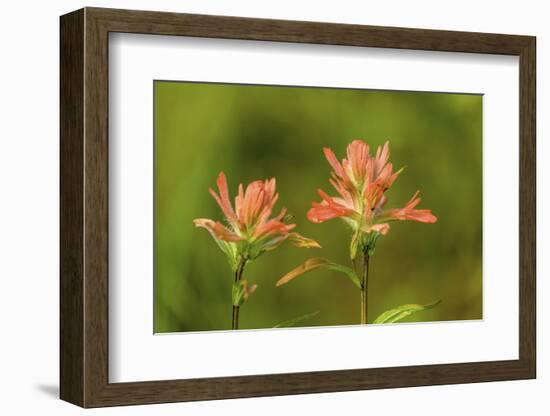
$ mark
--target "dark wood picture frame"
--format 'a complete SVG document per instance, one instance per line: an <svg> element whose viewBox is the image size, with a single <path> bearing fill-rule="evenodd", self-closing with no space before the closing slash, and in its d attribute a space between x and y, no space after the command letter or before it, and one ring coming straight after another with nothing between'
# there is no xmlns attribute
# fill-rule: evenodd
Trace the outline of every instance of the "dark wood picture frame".
<svg viewBox="0 0 550 416"><path fill-rule="evenodd" d="M62 399L83 407L92 407L310 393L507 380L530 379L536 376L535 276L536 220L535 166L536 42L535 37L523 36L321 23L92 8L86 8L62 16L60 20L60 62L61 206L60 223L60 395ZM281 374L123 383L109 383L108 374L108 100L108 34L117 32L268 41L511 55L519 56L520 75L519 110L520 117L519 142L520 165L519 206L519 360L514 360Z"/></svg>

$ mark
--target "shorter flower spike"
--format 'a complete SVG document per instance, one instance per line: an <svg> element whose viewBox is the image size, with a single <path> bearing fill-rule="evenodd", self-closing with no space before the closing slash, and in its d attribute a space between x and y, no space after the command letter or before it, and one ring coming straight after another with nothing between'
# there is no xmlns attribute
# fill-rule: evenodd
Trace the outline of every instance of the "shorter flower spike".
<svg viewBox="0 0 550 416"><path fill-rule="evenodd" d="M259 180L251 182L246 188L239 183L234 209L231 203L225 174L221 171L217 179L218 194L210 188L209 191L220 207L228 225L210 219L200 218L194 220L195 227L206 228L222 249L230 258L230 262L234 269L238 257L248 260L253 260L262 253L276 248L287 239L293 242L295 246L308 248L321 246L315 241L307 238L295 232L291 232L297 225L284 221L287 217L286 209L282 208L279 214L272 218L272 213L279 196L276 192L276 182L275 177L264 181Z"/></svg>

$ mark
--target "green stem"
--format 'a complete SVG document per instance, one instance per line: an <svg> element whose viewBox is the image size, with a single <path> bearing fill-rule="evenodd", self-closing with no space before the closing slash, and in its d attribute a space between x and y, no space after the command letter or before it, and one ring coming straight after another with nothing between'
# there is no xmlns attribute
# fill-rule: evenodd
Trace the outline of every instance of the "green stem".
<svg viewBox="0 0 550 416"><path fill-rule="evenodd" d="M237 330L238 328L239 310L240 307L238 306L233 306L232 315L232 330Z"/></svg>
<svg viewBox="0 0 550 416"><path fill-rule="evenodd" d="M366 326L367 322L368 300L368 289L369 267L370 257L366 249L363 254L363 273L361 285L361 324Z"/></svg>
<svg viewBox="0 0 550 416"><path fill-rule="evenodd" d="M241 307L233 305L232 312L232 330L237 330L239 325L239 308ZM237 283L241 280L243 272L246 262L246 260L242 259L241 259L238 266L236 271L235 272L235 283Z"/></svg>

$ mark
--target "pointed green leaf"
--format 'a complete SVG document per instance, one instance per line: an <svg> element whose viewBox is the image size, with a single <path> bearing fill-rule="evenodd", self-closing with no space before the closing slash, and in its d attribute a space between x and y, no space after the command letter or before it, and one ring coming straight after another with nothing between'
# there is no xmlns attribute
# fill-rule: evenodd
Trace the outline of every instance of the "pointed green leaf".
<svg viewBox="0 0 550 416"><path fill-rule="evenodd" d="M321 267L340 272L344 274L359 288L361 287L360 280L356 273L352 268L332 262L326 259L320 258L311 258L306 261L288 273L277 281L276 286L278 287L303 274Z"/></svg>
<svg viewBox="0 0 550 416"><path fill-rule="evenodd" d="M441 301L440 300L426 305L413 304L409 304L403 305L398 307L384 312L380 315L374 320L373 324L380 324L393 323L411 315L411 314L436 307Z"/></svg>
<svg viewBox="0 0 550 416"><path fill-rule="evenodd" d="M284 321L274 326L273 328L285 328L294 326L298 323L311 318L317 315L320 311L317 311L310 313L297 317Z"/></svg>
<svg viewBox="0 0 550 416"><path fill-rule="evenodd" d="M356 259L358 247L361 239L361 235L360 230L357 230L357 231L353 233L350 244L350 257L352 261Z"/></svg>
<svg viewBox="0 0 550 416"><path fill-rule="evenodd" d="M233 306L240 306L247 301L250 295L256 290L257 286L256 284L249 286L247 279L236 282L234 282L232 288L232 302Z"/></svg>
<svg viewBox="0 0 550 416"><path fill-rule="evenodd" d="M223 251L226 256L232 271L236 270L238 264L237 253L235 243L225 241L214 238L215 241L219 248Z"/></svg>
<svg viewBox="0 0 550 416"><path fill-rule="evenodd" d="M245 289L244 281L237 281L239 282L234 282L232 288L232 302L233 306L239 306L243 304L244 303L244 299Z"/></svg>
<svg viewBox="0 0 550 416"><path fill-rule="evenodd" d="M360 280L355 271L351 268L346 266L331 262L328 262L330 263L324 266L329 269L334 271L338 271L345 274L354 284L357 288L361 289L361 284Z"/></svg>

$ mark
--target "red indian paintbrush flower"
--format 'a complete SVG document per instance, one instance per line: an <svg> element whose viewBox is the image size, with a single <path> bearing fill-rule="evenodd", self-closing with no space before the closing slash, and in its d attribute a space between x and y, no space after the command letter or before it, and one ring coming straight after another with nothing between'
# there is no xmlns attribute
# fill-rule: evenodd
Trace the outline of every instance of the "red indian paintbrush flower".
<svg viewBox="0 0 550 416"><path fill-rule="evenodd" d="M277 216L271 217L275 205L278 199L275 178L250 183L245 189L241 183L238 188L238 193L235 198L234 209L230 201L227 183L225 175L222 171L217 178L218 193L211 189L209 190L221 209L225 217L227 225L209 219L201 218L194 220L195 226L207 229L218 245L226 255L232 269L235 273L235 278L232 290L232 329L239 329L239 310L242 305L256 289L257 285L250 285L243 275L245 265L267 251L275 249L284 241L290 239L297 247L321 247L316 241L306 238L295 232L291 232L297 225L285 222L286 209L282 208Z"/></svg>
<svg viewBox="0 0 550 416"><path fill-rule="evenodd" d="M361 290L360 324L367 324L369 265L379 236L387 234L390 227L388 222L394 220L411 220L426 223L433 223L438 220L428 209L415 209L420 202L417 191L403 208L385 209L387 201L386 191L390 188L403 169L394 172L392 164L388 162L389 156L389 145L387 141L383 147L378 147L375 156L369 154L369 145L360 140L356 140L347 146L347 156L340 163L330 148L324 148L325 155L332 169L330 182L339 195L333 197L319 189L318 193L322 197L322 202L313 202L312 207L307 214L307 218L314 223L320 223L335 218L342 218L353 230L350 246L350 256L352 268L321 258L311 258L285 275L277 282L277 286L285 284L296 277L319 268L325 268L345 274ZM383 323L388 321L389 317L409 316L411 305L403 305L393 310L387 311L378 317L373 323ZM416 311L434 307L437 303L426 305L413 305ZM362 272L360 277L357 270L358 266L362 266ZM359 264L357 260L358 253L362 254Z"/></svg>
<svg viewBox="0 0 550 416"><path fill-rule="evenodd" d="M233 209L229 196L227 182L225 175L222 171L218 176L217 183L219 195L214 190L208 189L220 207L227 221L227 225L208 219L201 218L193 220L196 226L207 229L223 251L228 255L232 267L236 269L239 258L245 261L254 259L264 252L276 248L287 239L291 240L297 247L320 247L318 243L295 232L291 232L297 225L285 223L286 208L282 208L277 216L270 218L279 195L276 191L276 179L272 178L264 181L258 180L249 184L246 189L240 184Z"/></svg>
<svg viewBox="0 0 550 416"><path fill-rule="evenodd" d="M335 218L341 218L352 227L356 233L366 233L377 232L383 235L387 234L390 227L387 222L393 220L411 220L426 223L434 223L438 219L427 209L414 209L420 202L417 191L404 208L384 210L387 200L386 193L403 169L394 173L392 164L388 162L389 156L389 142L378 148L374 157L369 154L369 145L360 140L356 140L347 146L347 157L340 163L330 148L324 148L325 155L333 170L329 181L340 195L332 198L319 188L318 192L322 199L319 203L313 202L312 207L307 214L307 218L314 223L320 223Z"/></svg>

